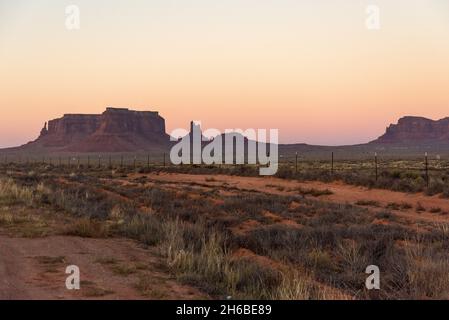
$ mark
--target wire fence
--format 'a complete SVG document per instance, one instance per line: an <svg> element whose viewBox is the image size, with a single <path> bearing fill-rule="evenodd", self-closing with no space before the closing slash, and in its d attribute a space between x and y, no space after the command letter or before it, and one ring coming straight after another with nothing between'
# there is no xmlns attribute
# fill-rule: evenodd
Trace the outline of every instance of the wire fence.
<svg viewBox="0 0 449 320"><path fill-rule="evenodd" d="M392 170L413 171L422 170L426 172L442 172L449 171L449 160L430 159L426 154L421 160L383 159L376 155L371 158L362 158L355 160L338 160L332 152L327 159L316 159L314 160L306 159L307 154L279 158L278 162L279 166L287 166L297 172L304 171L328 171L331 173L349 171L372 171L375 175L379 175L382 170ZM97 155L91 154L51 155L3 155L0 159L0 163L6 164L43 164L55 166L102 167L128 167L159 166L172 166L168 152L158 154L103 154Z"/></svg>

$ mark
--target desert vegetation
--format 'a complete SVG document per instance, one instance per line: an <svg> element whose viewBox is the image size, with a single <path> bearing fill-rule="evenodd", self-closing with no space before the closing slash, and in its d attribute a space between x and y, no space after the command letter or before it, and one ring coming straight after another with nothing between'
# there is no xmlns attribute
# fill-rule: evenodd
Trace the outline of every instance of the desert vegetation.
<svg viewBox="0 0 449 320"><path fill-rule="evenodd" d="M163 268L179 281L196 287L213 298L227 297L249 299L434 299L449 298L449 224L445 222L412 221L396 214L395 210L413 210L408 203L391 203L384 207L370 200L351 204L332 203L320 198L333 193L329 190L297 189L287 195L267 193L253 190L240 190L224 185L212 177L208 179L209 184L173 184L152 180L148 175L173 168L96 168L81 170L41 164L27 165L11 165L0 167L0 228L19 236L44 237L52 233L88 238L128 238L156 251L164 262ZM376 264L381 270L382 288L375 293L365 288L365 267ZM113 259L103 258L97 263L108 266L117 274L126 277L145 267L129 263L119 263ZM154 290L151 279L141 276L135 286L144 295ZM176 167L176 171L189 172L197 169L201 172L229 173L227 168L210 169L205 167L192 168ZM250 174L245 167L236 167L237 175ZM64 227L55 228L55 220L65 220ZM439 208L427 208L434 214L440 213ZM298 179L306 178L300 176L284 177ZM270 187L279 190L279 186L274 185Z"/></svg>
<svg viewBox="0 0 449 320"><path fill-rule="evenodd" d="M321 181L326 182L339 181L353 185L412 193L423 192L430 196L438 195L444 198L449 198L449 162L441 160L429 160L428 174L423 159L395 160L390 159L380 160L377 165L377 177L373 159L361 158L357 160L335 160L333 167L330 160L314 160L300 159L296 167L295 159L286 157L280 162L276 177L284 179L303 181ZM123 167L118 159L110 165L104 162L102 167L114 167L123 170L139 171L140 173L159 172L194 174L204 174L211 175L210 181L214 181L213 175L219 174L251 177L259 175L259 168L255 165L190 165L172 166L168 165L168 160L164 163L159 159L155 162L147 163L143 158L136 163L128 160ZM91 169L98 169L98 165L91 165ZM81 167L86 167L86 163L82 163ZM63 163L63 167L69 166Z"/></svg>

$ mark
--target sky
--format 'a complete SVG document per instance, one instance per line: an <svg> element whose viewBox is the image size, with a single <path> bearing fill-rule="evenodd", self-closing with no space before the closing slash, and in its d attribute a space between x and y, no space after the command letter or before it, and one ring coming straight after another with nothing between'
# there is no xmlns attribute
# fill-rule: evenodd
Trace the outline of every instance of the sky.
<svg viewBox="0 0 449 320"><path fill-rule="evenodd" d="M168 133L177 128L187 128L191 119L201 121L204 129L260 128L279 129L280 142L331 145L364 143L374 139L383 133L387 125L408 114L436 119L449 116L449 1L443 0L143 0L0 0L0 147L20 145L36 138L45 121L60 117L66 113L101 113L109 106L158 111L165 118ZM67 5L77 5L80 10L80 30L67 30ZM366 25L368 4L379 7L380 30L369 30Z"/></svg>

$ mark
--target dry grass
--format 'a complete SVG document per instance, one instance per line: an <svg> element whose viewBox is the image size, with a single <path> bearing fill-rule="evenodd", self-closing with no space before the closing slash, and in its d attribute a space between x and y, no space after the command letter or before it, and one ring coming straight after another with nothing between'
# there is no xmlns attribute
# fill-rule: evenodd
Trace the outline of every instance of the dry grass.
<svg viewBox="0 0 449 320"><path fill-rule="evenodd" d="M359 206L366 206L379 207L381 206L379 202L378 201L370 200L360 200L355 203L355 204Z"/></svg>
<svg viewBox="0 0 449 320"><path fill-rule="evenodd" d="M107 238L109 235L109 229L106 224L99 221L92 220L88 218L81 218L74 221L65 231L66 235L76 236L86 238Z"/></svg>
<svg viewBox="0 0 449 320"><path fill-rule="evenodd" d="M111 270L116 274L122 276L128 276L137 272L137 269L133 264L123 263L122 264L118 264L112 265Z"/></svg>
<svg viewBox="0 0 449 320"><path fill-rule="evenodd" d="M141 296L148 297L154 299L163 299L167 297L168 293L160 289L161 285L160 287L159 279L153 279L155 278L144 274L139 276L139 279L136 285L136 289L143 295Z"/></svg>
<svg viewBox="0 0 449 320"><path fill-rule="evenodd" d="M34 194L33 189L28 187L20 186L16 183L15 183L13 179L8 178L6 179L0 179L0 190L1 200L0 205L9 205L22 204L30 206L33 204L35 198Z"/></svg>
<svg viewBox="0 0 449 320"><path fill-rule="evenodd" d="M0 180L0 201L3 206L47 207L68 214L73 218L64 233L84 237L120 236L134 239L145 245L157 247L170 272L179 280L196 286L215 297L229 296L246 299L344 299L348 298L369 299L371 295L364 289L365 267L371 264L379 265L382 273L382 290L379 297L385 299L435 299L448 297L448 253L449 247L448 226L439 224L422 226L419 230L386 211L373 215L359 206L378 206L378 204L360 201L354 206L328 203L317 199L304 199L301 195L319 196L330 194L330 190L297 190L299 194L292 196L279 196L246 191L224 195L217 192L202 193L201 186L179 189L162 184L152 186L144 185L147 181L134 181L126 186L115 183L111 171L98 170L90 175L46 172L45 183L39 170L27 175ZM116 274L127 276L145 269L144 265L113 260L103 257L96 262L109 266ZM5 228L36 223L34 216L19 215L3 209L0 213L0 226ZM152 288L152 279L140 277L136 287L143 295L163 298L164 294ZM232 253L241 248L254 253L254 257L234 257ZM253 220L254 226L242 233L236 234L233 229ZM409 209L409 204L393 203L389 208L397 210ZM265 217L263 212L269 212L278 217L277 223ZM57 181L62 175L73 183L61 184ZM388 223L379 225L375 219L388 219ZM282 224L283 219L297 224ZM123 173L116 174L123 179ZM299 203L294 208L292 202Z"/></svg>
<svg viewBox="0 0 449 320"><path fill-rule="evenodd" d="M311 188L307 189L303 188L297 188L296 191L299 192L300 195L309 195L314 197L318 197L327 195L331 195L334 193L328 189L318 190L320 189Z"/></svg>
<svg viewBox="0 0 449 320"><path fill-rule="evenodd" d="M51 227L48 223L44 217L37 215L33 211L26 208L22 208L16 206L12 207L6 207L0 208L0 227L2 227L9 232L14 235L26 238L37 238L44 237L52 233Z"/></svg>
<svg viewBox="0 0 449 320"><path fill-rule="evenodd" d="M404 202L399 203L393 202L387 204L386 208L392 210L407 210L413 208L413 204L412 206L411 204Z"/></svg>

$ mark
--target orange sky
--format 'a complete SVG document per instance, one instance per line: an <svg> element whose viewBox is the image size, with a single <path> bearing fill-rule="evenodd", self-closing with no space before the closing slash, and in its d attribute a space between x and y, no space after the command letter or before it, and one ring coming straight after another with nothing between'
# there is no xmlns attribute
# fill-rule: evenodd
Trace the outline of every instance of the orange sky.
<svg viewBox="0 0 449 320"><path fill-rule="evenodd" d="M167 1L84 1L23 0L15 1L0 0L0 101L2 120L0 131L0 147L18 145L35 138L46 120L58 117L65 113L100 113L108 106L128 107L139 110L158 110L166 120L168 131L180 127L187 127L190 120L201 120L204 128L279 128L281 142L301 142L332 145L368 142L382 134L388 124L405 115L420 115L436 119L449 115L449 6L446 1L413 0L379 1L338 0L334 1L252 0L207 1L203 0ZM65 27L65 5L77 3L81 10L81 30L68 32ZM365 28L366 4L378 3L381 10L381 31L370 31Z"/></svg>

